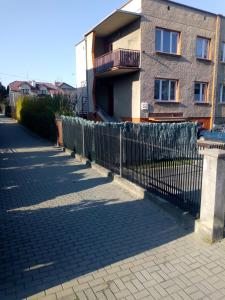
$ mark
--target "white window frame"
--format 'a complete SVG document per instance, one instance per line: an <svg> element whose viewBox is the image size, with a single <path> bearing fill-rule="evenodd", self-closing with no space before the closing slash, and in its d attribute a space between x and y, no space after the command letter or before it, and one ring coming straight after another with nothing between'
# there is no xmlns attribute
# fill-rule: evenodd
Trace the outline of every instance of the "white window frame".
<svg viewBox="0 0 225 300"><path fill-rule="evenodd" d="M41 89L40 92L41 95L47 95L47 90L45 89Z"/></svg>
<svg viewBox="0 0 225 300"><path fill-rule="evenodd" d="M202 59L209 59L210 45L210 39L202 37L197 37L196 44L196 57ZM198 40L202 40L203 42L201 52L201 56L198 56L197 53L197 47L198 43L197 42ZM206 58L204 57L206 45L207 47L207 56Z"/></svg>
<svg viewBox="0 0 225 300"><path fill-rule="evenodd" d="M157 101L161 101L174 102L178 101L176 100L177 98L177 90L178 80L169 79L165 79L157 78L156 77L155 82L158 81L160 82L159 87L159 99L154 99ZM162 99L162 85L163 81L169 81L168 96L168 100L166 100ZM174 82L175 84L175 99L171 99L171 82Z"/></svg>
<svg viewBox="0 0 225 300"><path fill-rule="evenodd" d="M222 62L225 62L225 42L222 42L222 46L221 59Z"/></svg>
<svg viewBox="0 0 225 300"><path fill-rule="evenodd" d="M167 29L159 28L157 26L156 30L156 34L157 34L157 30L160 31L161 31L160 49L161 50L157 50L155 51L159 51L163 53L175 54L179 54L179 43L180 33L176 31L168 30ZM169 32L170 36L170 50L169 52L163 51L163 44L164 38L163 40L164 32ZM172 38L174 33L178 34L177 35L177 52L173 52L172 50L173 46L172 43L173 39ZM155 47L156 49L156 44Z"/></svg>
<svg viewBox="0 0 225 300"><path fill-rule="evenodd" d="M221 84L220 89L220 103L224 103L225 105L225 99L223 102L223 89L225 88L225 84Z"/></svg>
<svg viewBox="0 0 225 300"><path fill-rule="evenodd" d="M208 100L208 83L206 82L195 82L195 85L197 84L201 85L200 86L200 98L199 100L195 100L195 99L193 100L197 103L206 103ZM205 99L203 99L203 90L204 90L203 86L206 86L206 90ZM195 87L194 85L194 90L195 88Z"/></svg>
<svg viewBox="0 0 225 300"><path fill-rule="evenodd" d="M29 94L30 93L30 89L21 89L22 94Z"/></svg>

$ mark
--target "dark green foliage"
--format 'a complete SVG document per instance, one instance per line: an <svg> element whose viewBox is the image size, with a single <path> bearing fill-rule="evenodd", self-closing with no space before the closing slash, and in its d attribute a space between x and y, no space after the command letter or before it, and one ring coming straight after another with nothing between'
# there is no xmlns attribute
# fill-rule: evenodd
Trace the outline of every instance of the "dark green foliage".
<svg viewBox="0 0 225 300"><path fill-rule="evenodd" d="M6 98L8 94L7 90L1 83L0 81L0 103L2 103L6 104Z"/></svg>
<svg viewBox="0 0 225 300"><path fill-rule="evenodd" d="M20 122L24 125L43 137L48 139L55 140L57 135L56 127L55 122L55 116L62 113L69 115L73 115L73 113L70 109L69 104L66 98L60 95L52 97L47 96L41 98L33 97L24 97L20 113Z"/></svg>
<svg viewBox="0 0 225 300"><path fill-rule="evenodd" d="M12 115L12 111L11 106L7 105L6 104L5 110L5 114L7 117L11 117Z"/></svg>

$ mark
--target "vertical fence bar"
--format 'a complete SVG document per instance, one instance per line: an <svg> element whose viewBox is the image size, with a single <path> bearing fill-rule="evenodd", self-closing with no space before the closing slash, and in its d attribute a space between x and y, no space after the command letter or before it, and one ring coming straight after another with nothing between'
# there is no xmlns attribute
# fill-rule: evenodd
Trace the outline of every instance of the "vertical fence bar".
<svg viewBox="0 0 225 300"><path fill-rule="evenodd" d="M83 154L83 157L85 157L85 143L84 128L84 123L82 123L82 148L83 152L82 150Z"/></svg>
<svg viewBox="0 0 225 300"><path fill-rule="evenodd" d="M122 171L123 165L123 148L122 150L123 146L122 133L122 129L120 126L120 177L124 176L123 175L123 169Z"/></svg>

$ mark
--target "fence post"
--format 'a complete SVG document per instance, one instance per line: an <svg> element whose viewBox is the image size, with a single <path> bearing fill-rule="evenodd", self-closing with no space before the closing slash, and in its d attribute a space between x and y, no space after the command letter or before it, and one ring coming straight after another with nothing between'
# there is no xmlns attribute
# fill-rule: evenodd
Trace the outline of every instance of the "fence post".
<svg viewBox="0 0 225 300"><path fill-rule="evenodd" d="M223 239L224 233L224 224L225 202L225 151L218 149L206 149L199 152L204 155L203 175L202 190L201 205L200 216L200 220L198 220L196 230L205 241L212 243Z"/></svg>
<svg viewBox="0 0 225 300"><path fill-rule="evenodd" d="M85 143L84 128L84 123L82 123L82 146L83 154L83 158L85 158Z"/></svg>
<svg viewBox="0 0 225 300"><path fill-rule="evenodd" d="M124 176L123 175L122 173L123 163L123 146L122 133L122 129L120 126L120 177Z"/></svg>

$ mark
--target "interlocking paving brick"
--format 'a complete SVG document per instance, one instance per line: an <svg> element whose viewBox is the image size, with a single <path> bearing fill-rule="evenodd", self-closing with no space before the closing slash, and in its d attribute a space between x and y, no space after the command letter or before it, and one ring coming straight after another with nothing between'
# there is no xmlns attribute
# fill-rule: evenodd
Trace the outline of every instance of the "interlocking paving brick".
<svg viewBox="0 0 225 300"><path fill-rule="evenodd" d="M75 293L73 289L71 288L69 288L60 292L57 292L56 295L58 299L68 297L72 295L75 299Z"/></svg>
<svg viewBox="0 0 225 300"><path fill-rule="evenodd" d="M88 299L94 299L92 300L97 299L92 289L90 288L91 289L87 289L84 291Z"/></svg>
<svg viewBox="0 0 225 300"><path fill-rule="evenodd" d="M84 292L82 291L78 291L80 292L76 292L76 295L77 299L75 300L88 300Z"/></svg>
<svg viewBox="0 0 225 300"><path fill-rule="evenodd" d="M104 289L104 293L107 299L108 300L116 300L116 298L110 289L106 289L105 291Z"/></svg>
<svg viewBox="0 0 225 300"><path fill-rule="evenodd" d="M149 294L150 293L146 290L144 290L139 292L135 294L134 293L134 297L137 299L142 299L148 296Z"/></svg>
<svg viewBox="0 0 225 300"><path fill-rule="evenodd" d="M123 289L125 290L122 290L114 294L117 299L123 299L128 296L131 295L130 291L127 289Z"/></svg>
<svg viewBox="0 0 225 300"><path fill-rule="evenodd" d="M138 199L107 178L103 178L93 170L72 158L47 142L31 134L13 121L0 117L0 235L3 242L0 248L0 298L5 300L20 299L88 300L97 299L111 300L120 299L132 300L139 299L180 299L184 300L197 299L225 299L225 241L211 246L202 242L190 230L186 230L168 214L147 200Z"/></svg>
<svg viewBox="0 0 225 300"><path fill-rule="evenodd" d="M136 288L132 282L126 282L125 285L128 290L129 288L129 291L133 294L138 292L137 288Z"/></svg>

